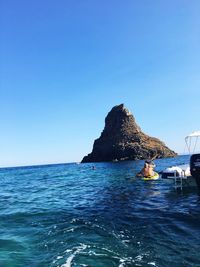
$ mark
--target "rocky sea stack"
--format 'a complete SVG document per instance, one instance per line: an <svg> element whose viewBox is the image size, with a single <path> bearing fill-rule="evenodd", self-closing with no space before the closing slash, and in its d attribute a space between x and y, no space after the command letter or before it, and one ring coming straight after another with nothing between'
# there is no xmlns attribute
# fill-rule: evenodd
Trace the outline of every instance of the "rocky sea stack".
<svg viewBox="0 0 200 267"><path fill-rule="evenodd" d="M92 152L83 158L82 163L91 162L119 161L124 160L152 159L159 158L169 157L173 157L177 155L174 151L170 150L163 142L156 138L149 136L142 132L140 127L136 124L134 116L125 108L123 104L113 107L105 119L105 127L100 137L94 141L93 149Z"/></svg>

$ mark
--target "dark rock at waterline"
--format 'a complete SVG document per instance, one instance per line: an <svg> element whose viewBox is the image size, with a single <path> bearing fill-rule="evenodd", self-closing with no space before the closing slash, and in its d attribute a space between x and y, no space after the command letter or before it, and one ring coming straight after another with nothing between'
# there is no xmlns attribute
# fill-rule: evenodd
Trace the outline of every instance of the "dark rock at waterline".
<svg viewBox="0 0 200 267"><path fill-rule="evenodd" d="M133 115L125 108L123 104L113 107L105 119L105 126L102 132L100 137L94 141L93 149L91 153L86 156L82 159L82 163L91 162L119 161L126 160L151 159L169 157L173 157L177 155L174 151L170 150L164 143L157 138L149 136L142 132L141 128L137 124Z"/></svg>

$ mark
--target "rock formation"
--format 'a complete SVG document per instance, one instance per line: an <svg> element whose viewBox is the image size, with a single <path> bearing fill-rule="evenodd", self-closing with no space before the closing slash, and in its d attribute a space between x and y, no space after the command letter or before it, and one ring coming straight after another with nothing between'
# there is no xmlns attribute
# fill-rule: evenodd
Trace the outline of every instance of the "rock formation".
<svg viewBox="0 0 200 267"><path fill-rule="evenodd" d="M136 124L134 116L122 104L114 107L112 109L108 114L105 120L105 127L100 137L94 141L93 149L91 153L84 157L82 163L89 162L117 161L126 160L151 159L168 157L172 157L176 156L176 153L168 148L163 142L156 138L149 136L142 132L141 128Z"/></svg>

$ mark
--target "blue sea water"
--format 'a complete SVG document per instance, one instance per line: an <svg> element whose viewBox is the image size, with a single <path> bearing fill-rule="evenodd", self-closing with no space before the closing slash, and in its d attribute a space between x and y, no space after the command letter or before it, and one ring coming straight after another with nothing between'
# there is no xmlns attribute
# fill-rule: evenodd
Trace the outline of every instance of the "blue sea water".
<svg viewBox="0 0 200 267"><path fill-rule="evenodd" d="M68 267L72 266L89 267L121 267L138 266L181 267L200 266L200 198L196 189L178 191L163 180L151 181L144 181L134 176L141 168L144 161L128 161L119 163L73 164L69 164L0 169L0 267L19 267L23 266L34 267ZM176 158L156 160L156 170L160 171L173 164L188 163L188 156L180 156Z"/></svg>

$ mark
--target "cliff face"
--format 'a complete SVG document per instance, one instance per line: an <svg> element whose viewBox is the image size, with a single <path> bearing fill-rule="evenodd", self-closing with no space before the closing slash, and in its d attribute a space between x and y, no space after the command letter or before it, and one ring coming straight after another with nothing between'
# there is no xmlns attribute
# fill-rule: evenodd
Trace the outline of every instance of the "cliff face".
<svg viewBox="0 0 200 267"><path fill-rule="evenodd" d="M121 160L130 160L159 158L168 157L172 157L177 156L175 152L166 147L164 143L158 139L147 135L142 132L140 127L136 124L134 116L121 104L112 108L112 109L108 114L105 120L105 127L100 137L94 141L93 149L92 152L83 158L82 162L97 162Z"/></svg>

